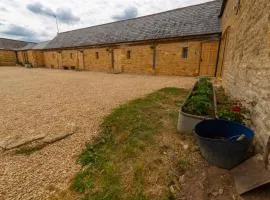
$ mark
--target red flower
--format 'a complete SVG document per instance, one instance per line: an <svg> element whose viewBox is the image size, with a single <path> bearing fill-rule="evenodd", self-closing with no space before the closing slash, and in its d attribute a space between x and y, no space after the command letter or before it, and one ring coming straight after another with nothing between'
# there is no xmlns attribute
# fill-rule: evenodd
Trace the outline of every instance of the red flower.
<svg viewBox="0 0 270 200"><path fill-rule="evenodd" d="M241 112L241 105L237 104L235 105L233 105L232 108L232 112L236 112L239 113Z"/></svg>

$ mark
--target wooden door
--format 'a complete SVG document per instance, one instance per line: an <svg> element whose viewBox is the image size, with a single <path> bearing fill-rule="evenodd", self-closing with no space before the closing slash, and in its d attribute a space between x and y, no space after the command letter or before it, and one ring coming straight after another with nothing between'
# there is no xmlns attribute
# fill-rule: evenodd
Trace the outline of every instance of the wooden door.
<svg viewBox="0 0 270 200"><path fill-rule="evenodd" d="M218 45L219 45L218 41L214 41L210 42L203 42L202 45L201 56L200 69L200 73L198 73L202 76L215 76L217 63L218 51Z"/></svg>
<svg viewBox="0 0 270 200"><path fill-rule="evenodd" d="M26 50L25 52L24 50L23 55L24 64L28 63L28 56Z"/></svg>
<svg viewBox="0 0 270 200"><path fill-rule="evenodd" d="M57 53L57 67L58 69L62 69L63 68L63 64L62 53L63 52L59 51Z"/></svg>
<svg viewBox="0 0 270 200"><path fill-rule="evenodd" d="M82 50L80 50L77 52L78 56L77 55L78 63L78 67L80 70L84 70L85 69L84 66L84 51Z"/></svg>
<svg viewBox="0 0 270 200"><path fill-rule="evenodd" d="M114 72L121 73L122 71L122 50L120 49L114 49L113 56L114 58L113 59L114 65L113 63L113 68Z"/></svg>

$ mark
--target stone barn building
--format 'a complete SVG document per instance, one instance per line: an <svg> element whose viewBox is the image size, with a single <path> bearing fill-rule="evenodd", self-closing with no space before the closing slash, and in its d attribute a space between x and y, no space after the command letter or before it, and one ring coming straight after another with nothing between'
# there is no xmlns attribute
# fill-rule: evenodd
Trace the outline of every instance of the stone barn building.
<svg viewBox="0 0 270 200"><path fill-rule="evenodd" d="M18 61L15 49L21 48L28 45L29 44L34 44L29 42L14 40L10 39L0 38L0 66L12 66L16 65Z"/></svg>
<svg viewBox="0 0 270 200"><path fill-rule="evenodd" d="M48 43L48 41L44 42L43 42L36 44L28 44L27 46L17 49L17 54L18 62L23 65L27 64L31 64L32 67L45 67L44 56L44 55L43 51L46 46Z"/></svg>
<svg viewBox="0 0 270 200"><path fill-rule="evenodd" d="M221 31L218 17L221 5L220 1L214 1L198 5L181 8L165 12L142 17L115 22L71 31L60 33L53 40L49 42L44 53L45 66L51 68L74 68L88 70L113 72L120 73L124 72L128 73L170 75L193 76L204 75L215 76L217 69L217 61L219 45L219 38Z"/></svg>

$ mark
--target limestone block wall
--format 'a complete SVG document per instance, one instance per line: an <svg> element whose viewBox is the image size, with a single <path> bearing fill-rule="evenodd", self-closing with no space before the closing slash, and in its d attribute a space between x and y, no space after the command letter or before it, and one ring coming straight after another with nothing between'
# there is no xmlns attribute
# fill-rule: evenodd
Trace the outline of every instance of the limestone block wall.
<svg viewBox="0 0 270 200"><path fill-rule="evenodd" d="M121 59L122 71L127 73L144 74L152 74L153 72L153 48L152 50L151 45L148 44L146 45L124 45L120 47L121 49Z"/></svg>
<svg viewBox="0 0 270 200"><path fill-rule="evenodd" d="M24 63L23 55L22 51L18 51L17 54L18 62L22 64Z"/></svg>
<svg viewBox="0 0 270 200"><path fill-rule="evenodd" d="M186 42L182 42L168 43L158 44L156 48L156 72L157 74L168 75L177 75L190 76L194 76L198 75L199 71L200 58L201 52L201 41L190 41ZM183 58L182 55L182 48L184 48L185 47L189 48L188 49L188 54L187 58Z"/></svg>
<svg viewBox="0 0 270 200"><path fill-rule="evenodd" d="M111 55L109 49L110 48L88 48L83 50L84 68L88 70L95 71L103 71L108 72L112 66Z"/></svg>
<svg viewBox="0 0 270 200"><path fill-rule="evenodd" d="M34 51L36 62L36 67L44 67L44 58L43 51L37 50Z"/></svg>
<svg viewBox="0 0 270 200"><path fill-rule="evenodd" d="M228 93L234 97L250 103L249 107L252 113L252 125L256 133L256 137L260 144L264 145L270 133L270 50L270 4L269 0L258 0L254 1L246 0L228 0L223 14L221 20L223 36L222 35L224 49L219 61L220 72L223 76L223 85Z"/></svg>
<svg viewBox="0 0 270 200"><path fill-rule="evenodd" d="M56 51L44 51L43 53L44 57L44 61L46 69L47 68L62 68L61 59L61 54Z"/></svg>
<svg viewBox="0 0 270 200"><path fill-rule="evenodd" d="M61 64L62 66L75 67L75 69L78 65L78 51L76 50L62 50L61 53L61 55L59 59L61 59Z"/></svg>
<svg viewBox="0 0 270 200"><path fill-rule="evenodd" d="M37 67L37 64L34 51L33 50L29 50L28 49L27 54L28 63L32 64L33 67Z"/></svg>
<svg viewBox="0 0 270 200"><path fill-rule="evenodd" d="M110 72L110 71L127 73L140 74L174 75L187 76L208 75L215 76L219 42L215 35L214 39L205 39L196 38L196 40L174 41L147 42L138 44L133 43L125 44L120 44L104 47L92 47L68 49L47 50L43 53L45 66L49 68L55 68L72 67L85 70L96 71ZM186 50L186 56L184 56L184 50Z"/></svg>
<svg viewBox="0 0 270 200"><path fill-rule="evenodd" d="M12 66L16 65L17 60L16 55L17 54L13 51L5 50L0 50L0 66Z"/></svg>

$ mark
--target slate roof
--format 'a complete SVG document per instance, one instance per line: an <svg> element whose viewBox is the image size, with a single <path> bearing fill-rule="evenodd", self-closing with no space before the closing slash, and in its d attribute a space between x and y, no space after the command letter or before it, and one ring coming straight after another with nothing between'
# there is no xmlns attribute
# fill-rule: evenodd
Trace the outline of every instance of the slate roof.
<svg viewBox="0 0 270 200"><path fill-rule="evenodd" d="M46 49L47 44L51 41L44 41L46 42L41 42L35 45L32 49L39 50Z"/></svg>
<svg viewBox="0 0 270 200"><path fill-rule="evenodd" d="M33 48L36 44L37 43L30 43L25 46L24 47L15 49L16 50L28 50Z"/></svg>
<svg viewBox="0 0 270 200"><path fill-rule="evenodd" d="M30 43L27 45L21 48L16 49L17 51L26 50L31 50L31 49L35 50L39 50L46 49L47 44L51 41L44 41L46 42L34 43Z"/></svg>
<svg viewBox="0 0 270 200"><path fill-rule="evenodd" d="M124 42L129 42L149 40L170 38L187 36L202 35L216 33L220 33L219 15L222 2L219 0L214 1L192 6L181 8L165 12L132 19L109 23L71 31L60 33L47 45L46 49L86 46L106 44L112 44Z"/></svg>
<svg viewBox="0 0 270 200"><path fill-rule="evenodd" d="M10 50L14 50L20 48L21 48L29 44L36 44L34 43L23 41L15 40L3 38L0 38L0 49Z"/></svg>

